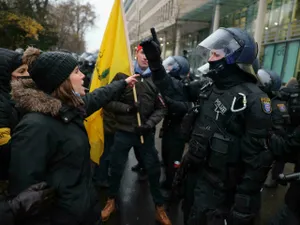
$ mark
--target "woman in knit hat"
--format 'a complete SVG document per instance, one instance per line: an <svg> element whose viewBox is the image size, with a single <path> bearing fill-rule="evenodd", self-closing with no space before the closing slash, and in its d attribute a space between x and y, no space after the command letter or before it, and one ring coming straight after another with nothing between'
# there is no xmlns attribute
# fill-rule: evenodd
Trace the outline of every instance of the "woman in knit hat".
<svg viewBox="0 0 300 225"><path fill-rule="evenodd" d="M29 48L23 53L28 55L29 73L32 79L22 79L12 82L12 95L17 106L23 109L26 113L21 121L17 126L12 139L10 171L10 194L15 195L35 182L45 181L57 191L57 201L54 207L46 213L33 219L18 221L23 225L27 224L76 225L92 225L97 223L100 219L101 210L92 181L90 163L90 147L88 137L83 123L84 119L102 107L125 89L127 85L132 85L136 82L135 75L97 89L91 93L86 94L83 85L84 74L78 68L76 59L67 53L57 52L40 52Z"/></svg>
<svg viewBox="0 0 300 225"><path fill-rule="evenodd" d="M23 62L21 54L7 49L0 48L0 196L0 217L1 225L13 225L16 218L21 219L25 217L29 217L33 214L36 214L43 209L47 208L49 202L53 199L54 191L48 188L46 183L34 184L26 190L21 192L17 197L6 200L2 193L2 189L5 185L8 178L8 172L10 157L10 148L11 132L19 120L19 114L15 107L10 95L11 87L10 83L12 79L19 79L20 77L29 76L27 69L27 65ZM47 197L46 201L43 199Z"/></svg>

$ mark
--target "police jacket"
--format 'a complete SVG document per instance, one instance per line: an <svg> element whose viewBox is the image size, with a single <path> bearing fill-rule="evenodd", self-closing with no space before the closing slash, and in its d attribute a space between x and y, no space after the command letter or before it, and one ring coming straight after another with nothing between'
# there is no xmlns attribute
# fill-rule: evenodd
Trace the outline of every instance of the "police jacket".
<svg viewBox="0 0 300 225"><path fill-rule="evenodd" d="M287 110L291 118L291 122L286 135L272 135L269 142L270 147L273 153L277 158L282 159L289 162L295 163L294 172L300 172L300 153L299 155L300 142L299 109L300 109L299 92L299 87L297 86L292 88L283 88L281 91L281 95L283 99L287 102ZM300 181L293 181L290 185L285 196L285 202L289 209L298 215L300 215L300 191L299 193L300 185Z"/></svg>
<svg viewBox="0 0 300 225"><path fill-rule="evenodd" d="M182 122L182 120L184 116L188 111L191 107L192 103L188 102L186 98L185 98L183 94L182 85L186 85L186 83L181 80L176 79L172 77L171 76L172 82L172 86L167 90L167 94L165 91L163 97L165 102L168 109L168 114L164 117L163 126L164 131L171 129L176 132L181 132L180 126ZM175 96L174 93L178 93Z"/></svg>
<svg viewBox="0 0 300 225"><path fill-rule="evenodd" d="M272 161L272 156L266 145L268 132L271 128L271 114L272 110L270 100L266 94L264 93L240 71L236 70L225 79L221 85L217 85L207 80L199 82L192 82L188 87L182 87L188 100L199 104L198 113L195 121L191 139L189 143L189 152L202 160L203 176L218 188L225 189L236 186L237 194L250 196L254 193L259 193L267 174ZM168 88L172 82L165 74L163 68L153 72L153 81L163 94ZM238 165L242 163L239 179L233 182L229 181L230 168Z"/></svg>
<svg viewBox="0 0 300 225"><path fill-rule="evenodd" d="M287 105L286 101L280 99L276 96L271 99L272 109L271 118L272 116L272 131L276 134L284 136L287 134L288 130L288 129L291 125L290 115L289 114Z"/></svg>
<svg viewBox="0 0 300 225"><path fill-rule="evenodd" d="M294 172L300 172L300 155L299 151L300 147L300 126L298 126L292 133L284 137L283 137L279 135L272 135L272 136L269 142L271 148L273 153L279 158L286 158L288 154L288 156L293 159L293 161L295 164ZM285 197L285 202L290 209L297 214L300 215L300 191L299 193L300 186L300 182L298 181L292 181Z"/></svg>
<svg viewBox="0 0 300 225"><path fill-rule="evenodd" d="M97 194L93 186L90 164L90 147L88 137L83 123L84 119L99 109L113 98L118 92L126 87L126 82L122 80L114 82L104 87L99 88L83 97L84 104L83 108L75 108L62 104L61 101L46 94L36 88L33 80L20 80L13 83L12 88L12 95L18 107L23 108L26 112L22 119L16 127L11 140L10 183L9 191L12 196L15 196L31 185L41 181L45 181L56 190L58 196L56 204L52 211L45 215L41 215L42 219L37 218L31 219L34 221L21 221L21 224L47 224L47 221L52 221L52 224L61 224L61 221L68 221L68 224L92 224L100 218L100 209L98 205Z"/></svg>
<svg viewBox="0 0 300 225"><path fill-rule="evenodd" d="M159 94L158 90L152 80L150 75L146 77L139 77L136 84L136 88L137 96L139 104L139 110L142 124L147 124L153 128L161 121L167 112L167 109L162 97ZM116 121L116 130L120 130L130 132L134 132L136 126L138 126L136 113L127 113L128 108L134 105L133 88L126 88L120 96L119 98L112 101L105 106L105 109L114 113ZM115 76L114 80L118 80L128 76L124 74L119 73Z"/></svg>

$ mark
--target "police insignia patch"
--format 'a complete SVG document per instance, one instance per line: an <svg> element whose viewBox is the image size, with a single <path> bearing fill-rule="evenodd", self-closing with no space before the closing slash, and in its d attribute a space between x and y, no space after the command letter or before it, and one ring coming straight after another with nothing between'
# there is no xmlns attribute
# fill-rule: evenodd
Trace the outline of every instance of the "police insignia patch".
<svg viewBox="0 0 300 225"><path fill-rule="evenodd" d="M272 111L271 102L269 98L265 97L264 98L260 98L262 104L262 108L265 113L270 114Z"/></svg>
<svg viewBox="0 0 300 225"><path fill-rule="evenodd" d="M287 112L287 109L285 105L283 104L277 104L277 106L280 112Z"/></svg>

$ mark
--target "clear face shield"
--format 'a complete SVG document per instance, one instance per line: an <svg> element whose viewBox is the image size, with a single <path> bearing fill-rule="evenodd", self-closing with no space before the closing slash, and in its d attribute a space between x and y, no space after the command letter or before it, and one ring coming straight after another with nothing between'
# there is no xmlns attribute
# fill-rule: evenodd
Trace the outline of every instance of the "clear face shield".
<svg viewBox="0 0 300 225"><path fill-rule="evenodd" d="M263 69L259 69L257 74L258 80L258 85L263 91L268 93L270 92L275 93L279 91L281 87L281 82L280 78L277 74L273 74L271 70L270 72Z"/></svg>
<svg viewBox="0 0 300 225"><path fill-rule="evenodd" d="M204 75L208 73L209 71L209 63L207 63L203 65L198 68L197 71L200 75Z"/></svg>
<svg viewBox="0 0 300 225"><path fill-rule="evenodd" d="M258 70L258 80L259 84L257 85L264 87L266 87L272 84L272 80L270 75L264 70L260 70L262 69Z"/></svg>
<svg viewBox="0 0 300 225"><path fill-rule="evenodd" d="M179 65L173 57L170 56L163 61L163 65L166 71L166 73L174 72L179 71L180 67Z"/></svg>
<svg viewBox="0 0 300 225"><path fill-rule="evenodd" d="M253 75L257 80L256 75L252 64L239 63L239 52L242 48L240 40L235 39L231 33L225 29L220 28L204 40L197 46L197 50L198 54L203 58L203 61L210 62L221 60L223 58L225 58L227 64L238 64L239 68L248 73Z"/></svg>
<svg viewBox="0 0 300 225"><path fill-rule="evenodd" d="M219 60L223 58L226 58L227 63L232 64L236 62L234 60L233 63L230 56L242 47L240 45L229 32L224 29L219 29L213 33L200 43L197 47L197 52L199 56L203 58L206 62Z"/></svg>

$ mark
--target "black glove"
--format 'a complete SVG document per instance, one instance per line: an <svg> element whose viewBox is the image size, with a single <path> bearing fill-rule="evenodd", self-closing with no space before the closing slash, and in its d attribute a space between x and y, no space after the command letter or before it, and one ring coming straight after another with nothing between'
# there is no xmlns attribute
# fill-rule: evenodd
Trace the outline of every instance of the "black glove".
<svg viewBox="0 0 300 225"><path fill-rule="evenodd" d="M133 114L138 112L140 107L140 103L138 102L134 102L134 104L129 106L126 111L128 112L126 113Z"/></svg>
<svg viewBox="0 0 300 225"><path fill-rule="evenodd" d="M203 164L203 159L196 156L189 151L184 155L185 161L186 164L187 162L189 169L190 170L196 170L202 166Z"/></svg>
<svg viewBox="0 0 300 225"><path fill-rule="evenodd" d="M53 203L55 195L54 189L50 188L49 187L45 182L42 182L31 186L26 190L22 192L17 196L11 200L7 201L13 213L16 218L36 215L37 214L44 210L48 209L49 206Z"/></svg>
<svg viewBox="0 0 300 225"><path fill-rule="evenodd" d="M135 132L140 135L141 135L141 136L149 133L153 130L153 126L152 128L151 126L147 124L143 124L143 125L136 127L135 128Z"/></svg>
<svg viewBox="0 0 300 225"><path fill-rule="evenodd" d="M0 128L10 127L10 120L12 112L12 106L10 100L5 98L4 96L0 96Z"/></svg>
<svg viewBox="0 0 300 225"><path fill-rule="evenodd" d="M230 213L228 218L226 222L227 222L228 225L252 225L254 221L254 215L242 213L234 210L233 209Z"/></svg>
<svg viewBox="0 0 300 225"><path fill-rule="evenodd" d="M161 62L162 64L161 56L160 58L161 52L160 45L154 41L153 42L153 38L148 38L140 43L140 44L143 48L143 50L145 54L149 64L151 71L153 71L157 70L161 68Z"/></svg>

